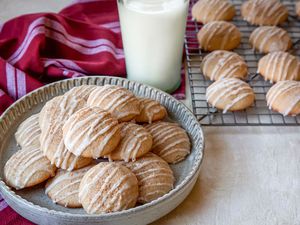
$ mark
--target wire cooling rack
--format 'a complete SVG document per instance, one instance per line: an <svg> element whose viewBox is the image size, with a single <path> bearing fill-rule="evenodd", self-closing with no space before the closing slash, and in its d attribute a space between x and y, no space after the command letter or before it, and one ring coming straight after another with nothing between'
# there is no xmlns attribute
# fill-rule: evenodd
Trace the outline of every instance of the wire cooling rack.
<svg viewBox="0 0 300 225"><path fill-rule="evenodd" d="M191 92L193 111L199 121L202 125L217 126L240 126L245 125L249 126L254 125L278 125L291 126L300 125L300 116L293 117L289 116L285 117L278 113L269 110L266 103L266 93L272 85L270 82L266 81L258 74L256 74L258 61L264 55L254 51L249 43L249 37L251 33L256 27L249 24L241 18L240 8L243 1L239 0L230 1L235 5L236 11L236 15L232 22L238 27L242 34L241 46L233 51L244 57L247 63L249 72L247 81L254 90L256 98L254 105L246 110L235 112L230 112L224 113L210 106L206 101L205 94L207 88L212 82L204 77L200 69L201 60L209 53L199 50L197 39L197 34L202 25L192 20L191 12L189 11L185 41L187 68ZM286 6L289 11L289 17L287 22L280 27L287 30L294 44L292 51L293 54L300 56L300 20L295 15L295 1L291 0L283 0L282 3ZM197 0L191 0L191 6L197 2Z"/></svg>

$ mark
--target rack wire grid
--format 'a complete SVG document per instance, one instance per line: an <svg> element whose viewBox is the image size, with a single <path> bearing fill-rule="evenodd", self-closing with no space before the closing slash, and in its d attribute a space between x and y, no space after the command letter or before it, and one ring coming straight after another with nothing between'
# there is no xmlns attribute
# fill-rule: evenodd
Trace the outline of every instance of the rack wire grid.
<svg viewBox="0 0 300 225"><path fill-rule="evenodd" d="M300 125L300 116L284 116L269 109L266 102L266 93L272 85L269 81L265 81L260 75L256 73L258 61L264 55L254 51L249 43L249 37L251 33L256 27L243 20L240 13L241 4L245 1L237 0L230 1L235 5L236 11L236 15L231 22L238 27L242 34L242 38L240 46L234 51L243 57L248 65L248 76L247 81L254 90L256 98L254 105L246 110L241 111L224 113L212 107L207 103L205 95L207 87L213 82L205 78L200 69L201 60L209 53L200 50L197 39L197 34L202 25L193 20L191 16L191 8L198 0L191 0L186 32L185 41L186 60L192 100L193 111L200 123L207 126L241 126L262 125L266 126L270 125L287 126L291 126ZM300 36L300 20L296 18L295 7L295 1L291 0L283 0L282 2L287 8L289 12L289 17L287 22L280 26L287 30L294 44L291 52L300 57L300 48L299 44Z"/></svg>

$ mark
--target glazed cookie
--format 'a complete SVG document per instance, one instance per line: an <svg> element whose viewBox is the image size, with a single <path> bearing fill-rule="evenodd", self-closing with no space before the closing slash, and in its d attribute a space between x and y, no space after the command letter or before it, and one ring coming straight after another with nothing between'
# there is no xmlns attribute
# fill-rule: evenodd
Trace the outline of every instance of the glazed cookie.
<svg viewBox="0 0 300 225"><path fill-rule="evenodd" d="M79 189L79 200L82 204L83 207L88 214L99 214L120 211L134 207L137 201L138 195L138 182L136 176L127 168L119 163L107 162L101 162L96 166L95 166L86 173L81 181Z"/></svg>
<svg viewBox="0 0 300 225"><path fill-rule="evenodd" d="M138 159L137 161L128 163L126 165L136 176L138 181L139 189L139 193L138 202L144 204L152 201L164 195L173 189L173 185L175 180L173 173L168 163L156 155L152 153L148 153L148 154Z"/></svg>
<svg viewBox="0 0 300 225"><path fill-rule="evenodd" d="M126 89L122 87L113 85L106 85L101 87L97 87L90 95L88 99L88 105L94 107L96 106L108 111L120 121L123 122L129 121L133 119L140 113L140 104L138 100L133 93Z"/></svg>
<svg viewBox="0 0 300 225"><path fill-rule="evenodd" d="M167 111L164 106L163 106L158 102L154 100L146 98L139 98L140 103L140 107L141 111L139 115L135 117L135 121L137 122L144 123L151 123L155 121L164 119L167 115Z"/></svg>
<svg viewBox="0 0 300 225"><path fill-rule="evenodd" d="M241 9L241 14L243 18L251 24L256 25L277 25L282 23L286 21L288 17L288 12L285 6L281 4L278 0L249 0L242 4Z"/></svg>
<svg viewBox="0 0 300 225"><path fill-rule="evenodd" d="M232 19L235 15L235 9L234 7L229 1L225 0L200 0L193 6L192 11L192 17L197 21L202 23L205 24L209 22L216 21L227 21L232 20Z"/></svg>
<svg viewBox="0 0 300 225"><path fill-rule="evenodd" d="M69 172L65 170L60 169L53 178L47 181L45 188L45 192L54 203L61 205L65 207L74 208L78 208L82 207L81 203L79 203L78 195L79 191L79 186L82 179L86 172L94 166L89 166L80 169Z"/></svg>
<svg viewBox="0 0 300 225"><path fill-rule="evenodd" d="M145 127L149 131L153 138L152 152L156 154L169 163L173 163L174 164L179 162L183 160L190 152L191 145L189 138L184 129L182 129L179 125L175 123L165 122L156 122Z"/></svg>
<svg viewBox="0 0 300 225"><path fill-rule="evenodd" d="M34 186L43 182L49 178L55 175L56 167L50 164L50 162L43 154L39 147L35 146L27 146L13 154L10 158L6 163L4 169L4 175L6 183L10 186L18 190L21 189Z"/></svg>
<svg viewBox="0 0 300 225"><path fill-rule="evenodd" d="M285 52L272 52L265 56L260 59L258 65L258 73L260 73L265 79L266 80L270 80L271 82L275 82L283 80L300 80L300 63L297 57Z"/></svg>
<svg viewBox="0 0 300 225"><path fill-rule="evenodd" d="M269 108L284 115L285 116L289 115L291 116L295 116L299 114L300 112L300 82L296 81L279 81L279 82L272 86L268 92L267 93L266 97Z"/></svg>
<svg viewBox="0 0 300 225"><path fill-rule="evenodd" d="M209 79L214 81L219 79L226 78L234 77L236 78L245 79L248 73L248 68L246 63L243 58L236 53L222 50L216 50L218 51L214 51L206 56L203 60L201 64L201 68L204 75L209 78Z"/></svg>
<svg viewBox="0 0 300 225"><path fill-rule="evenodd" d="M118 123L117 119L112 116L109 112L98 107L84 107L72 115L65 123L63 127L63 132L64 142L67 149L77 156L81 156L95 159L108 154L116 148L119 143L121 139L120 126Z"/></svg>
<svg viewBox="0 0 300 225"><path fill-rule="evenodd" d="M135 161L135 159L144 155L151 150L152 144L152 137L150 133L143 127L139 125L132 123L123 123L122 126L121 133L121 137L122 137L121 141L115 150L108 155L109 160L123 160L127 162L131 160Z"/></svg>
<svg viewBox="0 0 300 225"><path fill-rule="evenodd" d="M262 53L267 53L277 51L285 51L289 50L292 46L292 42L290 37L288 33L283 29L278 27L270 26L262 26L264 27L259 27L254 30L251 34L249 40L251 45L257 50Z"/></svg>
<svg viewBox="0 0 300 225"><path fill-rule="evenodd" d="M300 1L297 1L295 4L295 9L297 16L300 16Z"/></svg>
<svg viewBox="0 0 300 225"><path fill-rule="evenodd" d="M210 22L204 25L200 31L198 32L197 36L199 43L200 48L206 51L223 50L231 50L235 48L240 44L241 38L241 34L237 27L234 25L228 22L222 21L216 21L214 22Z"/></svg>
<svg viewBox="0 0 300 225"><path fill-rule="evenodd" d="M15 137L18 144L22 147L35 146L39 147L40 146L40 142L39 140L41 132L39 124L39 114L35 114L28 118L20 124L15 134Z"/></svg>
<svg viewBox="0 0 300 225"><path fill-rule="evenodd" d="M254 93L251 87L245 82L235 78L226 78L219 80L210 85L207 89L206 96L208 103L217 108L223 110L224 114L228 111L236 111L245 109L252 105L255 99Z"/></svg>
<svg viewBox="0 0 300 225"><path fill-rule="evenodd" d="M97 88L97 86L95 85L80 85L82 86L75 87L70 90L64 94L68 95L72 95L70 96L80 99L84 99L86 102L90 94L93 90Z"/></svg>

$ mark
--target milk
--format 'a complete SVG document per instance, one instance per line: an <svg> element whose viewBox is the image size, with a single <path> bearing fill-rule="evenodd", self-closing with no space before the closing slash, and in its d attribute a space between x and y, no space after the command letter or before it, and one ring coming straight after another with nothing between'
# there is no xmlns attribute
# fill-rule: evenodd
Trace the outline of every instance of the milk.
<svg viewBox="0 0 300 225"><path fill-rule="evenodd" d="M141 82L158 88L168 92L174 91L180 84L180 78L185 29L189 0L118 0L118 6L125 57L128 79Z"/></svg>

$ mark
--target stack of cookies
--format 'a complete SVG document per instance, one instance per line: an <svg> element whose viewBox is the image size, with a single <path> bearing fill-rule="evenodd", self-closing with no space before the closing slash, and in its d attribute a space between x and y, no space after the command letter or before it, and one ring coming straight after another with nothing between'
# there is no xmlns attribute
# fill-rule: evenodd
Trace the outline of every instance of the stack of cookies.
<svg viewBox="0 0 300 225"><path fill-rule="evenodd" d="M127 209L150 202L164 195L173 189L175 179L170 164L177 163L185 159L190 152L191 145L188 135L177 123L166 122L167 110L159 102L149 99L136 97L133 93L122 87L111 85L100 86L84 85L72 89L63 95L54 98L47 102L40 112L26 119L19 127L15 135L16 140L21 149L12 156L5 165L4 172L6 183L17 190L30 187L45 182L45 192L53 202L65 207L74 208L83 207L87 213L92 214L110 213Z"/></svg>

